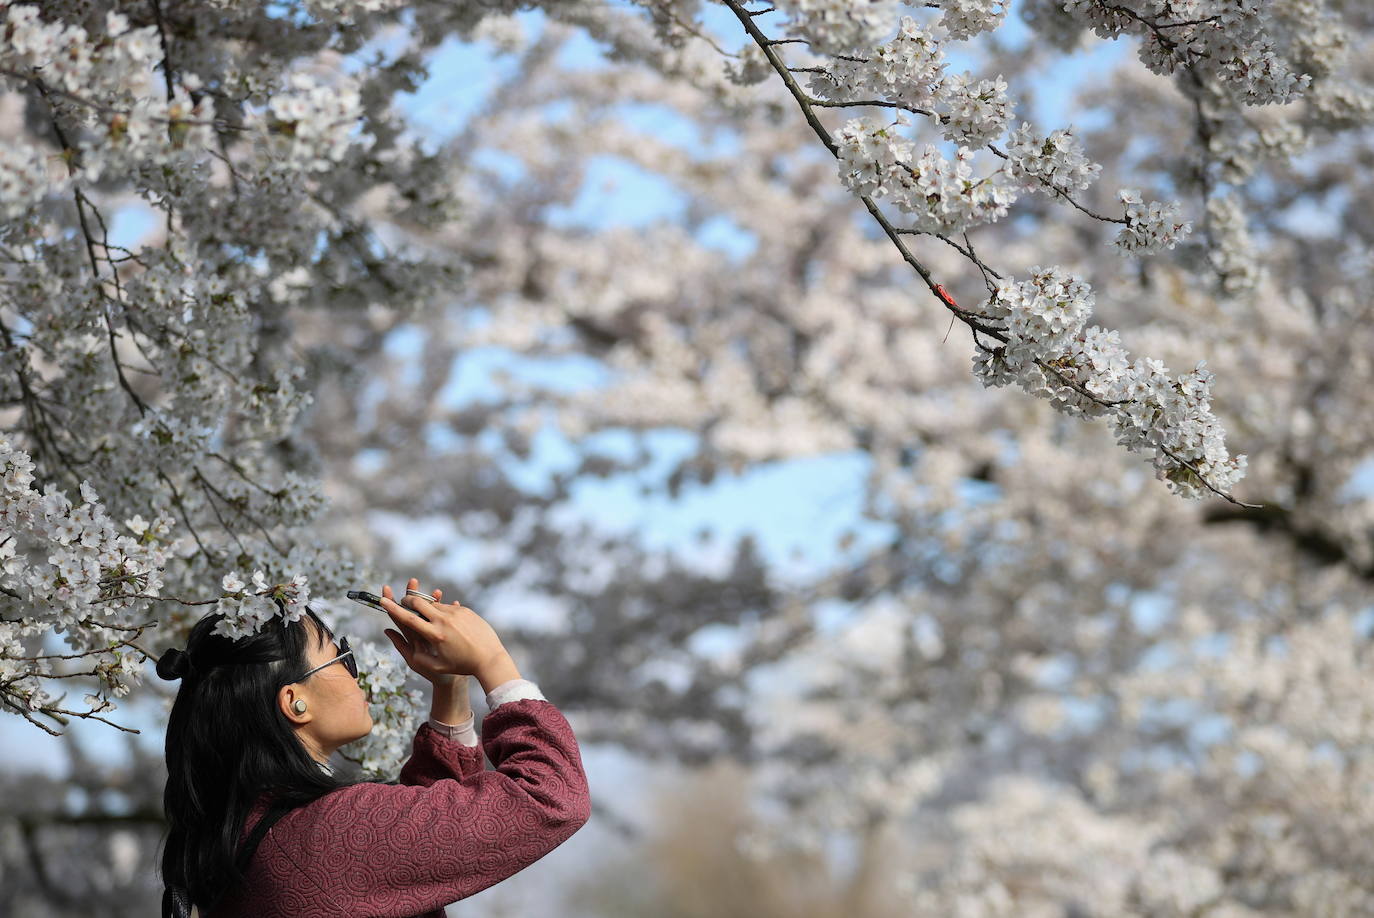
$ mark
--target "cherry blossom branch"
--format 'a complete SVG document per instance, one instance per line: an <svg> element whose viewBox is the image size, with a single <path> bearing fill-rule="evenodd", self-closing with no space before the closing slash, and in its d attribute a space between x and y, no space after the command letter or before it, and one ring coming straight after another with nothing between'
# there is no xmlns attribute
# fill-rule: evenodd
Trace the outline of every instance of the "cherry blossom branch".
<svg viewBox="0 0 1374 918"><path fill-rule="evenodd" d="M1229 502L1241 507L1249 509L1263 509L1264 505L1245 503L1218 489L1208 481L1206 477L1193 462L1183 458L1167 447L1160 444L1155 446L1172 459L1192 471L1197 478L1204 486Z"/></svg>
<svg viewBox="0 0 1374 918"><path fill-rule="evenodd" d="M758 45L800 107L807 122L833 156L839 158L839 151L828 131L820 121L808 100L809 96L800 88L772 45L786 43L768 39L755 24L747 12L737 0L721 0L737 17L750 36ZM988 318L960 307L940 295L932 274L910 251L902 241L895 228L890 224L870 197L861 194L859 197L907 262L925 282L933 295L965 323L1001 340L1005 339L998 330L987 325Z"/></svg>
<svg viewBox="0 0 1374 918"><path fill-rule="evenodd" d="M1154 448L1159 449L1172 459L1191 470L1202 484L1219 496L1229 502L1245 508L1262 510L1264 505L1245 503L1218 489L1209 482L1194 463L1179 456L1163 444L1156 444ZM1036 358L1035 363L1043 369L1050 370L1071 388L1100 405L1110 408L1116 408L1124 404L1130 404L1133 400L1107 400L1093 393L1083 385L1067 377L1053 364Z"/></svg>
<svg viewBox="0 0 1374 918"><path fill-rule="evenodd" d="M156 474L168 487L172 494L173 502L181 513L182 518L201 552L212 564L218 563L218 555L207 548L191 521L189 514L178 490L175 485L161 468L157 466Z"/></svg>
<svg viewBox="0 0 1374 918"><path fill-rule="evenodd" d="M220 512L214 498L214 494L203 477L197 469L196 475L200 482L202 490L207 495L207 502L224 531L229 532L243 554L248 554L247 548L239 537L236 531L231 528Z"/></svg>
<svg viewBox="0 0 1374 918"><path fill-rule="evenodd" d="M109 302L109 295L104 286L99 267L99 260L95 251L95 242L87 218L85 207L86 199L79 185L73 184L78 219L83 235L86 249L96 283L96 288L104 302ZM107 331L111 356L119 383L134 402L141 415L146 415L149 407L131 386L123 372L116 345L116 335L107 309L102 309L102 315ZM52 127L65 152L73 149L64 132L56 109L51 103L48 90L41 81L36 81L35 85L48 107ZM77 167L71 158L66 158L69 177L76 175ZM117 268L111 267L117 277Z"/></svg>
<svg viewBox="0 0 1374 918"><path fill-rule="evenodd" d="M720 46L713 38L690 23L683 21L671 8L644 0L634 0L634 2L661 15L685 31L708 43L712 48L724 57L738 57L735 53L729 52Z"/></svg>
<svg viewBox="0 0 1374 918"><path fill-rule="evenodd" d="M54 95L101 113L128 118L134 115L133 109L123 109L88 99L78 94L50 84L37 75L0 68L0 76L6 76L31 84L44 96ZM213 127L218 130L241 131L247 132L252 130L250 126L230 122L223 119L197 119L176 117L172 118L145 113L140 113L140 117L144 117L153 122L173 126L184 125Z"/></svg>
<svg viewBox="0 0 1374 918"><path fill-rule="evenodd" d="M803 94L804 103L812 106L842 108L880 107L896 109L927 117L942 125L950 123L950 116L907 104L876 99L860 100L822 100ZM1036 175L1035 180L1084 214L1101 222L1125 225L1131 223L1126 219L1109 217L1096 213L1079 203L1069 192L1052 182L1044 176ZM830 70L822 67L789 67L790 72L805 72L822 74L833 77ZM990 142L983 147L1005 161L1010 161L1010 156ZM839 55L843 59L859 63L871 63L867 58Z"/></svg>
<svg viewBox="0 0 1374 918"><path fill-rule="evenodd" d="M1164 47L1174 54L1178 47L1177 42L1162 32L1163 28L1174 28L1214 21L1221 17L1215 16L1193 22L1181 22L1165 24L1157 24L1136 11L1115 3L1110 3L1105 0L1090 0L1096 7L1110 13L1115 13L1129 19L1139 22L1151 31ZM1198 59L1207 57L1206 52L1199 49L1191 48L1186 52Z"/></svg>
<svg viewBox="0 0 1374 918"><path fill-rule="evenodd" d="M1072 195L1062 188L1054 184L1043 176L1038 175L1034 177L1045 187L1049 189L1079 211L1092 218L1103 222L1125 225L1129 222L1124 218L1113 218L1095 213L1079 203ZM994 144L990 143L985 147L996 156L1006 161L1010 161L1010 156Z"/></svg>
<svg viewBox="0 0 1374 918"><path fill-rule="evenodd" d="M20 714L30 723L53 736L61 736L59 732L38 721L34 714L45 714L65 727L69 725L69 717L97 720L122 731L137 734L141 731L115 723L95 712L112 707L108 701L94 711L77 711L60 707L60 702L67 696L65 692L52 703L31 707L24 698L8 688L14 683L31 677L31 673L19 675L0 681L0 703ZM41 673L41 679L79 678L102 675L96 670L71 673Z"/></svg>
<svg viewBox="0 0 1374 918"><path fill-rule="evenodd" d="M988 280L988 275L1000 279L1004 276L984 263L976 254L972 245L965 232L965 244L961 246L958 242L952 240L946 235L939 233L934 233L924 230L906 228L896 230L897 233L905 235L928 235L940 240L953 248L978 266L984 275L985 283L990 290L995 290L995 285Z"/></svg>
<svg viewBox="0 0 1374 918"><path fill-rule="evenodd" d="M1058 334L1044 316L1028 320L1043 326L1046 341L1038 342L1037 332L1031 331L1031 339L1023 338L1035 325L1018 325L1016 334L1017 354L1013 361L977 339L979 331L1007 345L1011 340L1010 334L996 323L996 316L973 313L960 307L933 278L923 264L905 247L898 233L885 218L867 191L884 189L881 178L877 182L867 177L849 188L864 204L908 263L913 267L940 301L972 328L976 345L997 362L985 364L979 374L987 385L1001 385L1013 378L1018 367L1032 364L1051 372L1072 389L1113 414L1121 431L1130 431L1128 448L1143 452L1149 447L1176 462L1175 468L1183 468L1193 473L1208 489L1230 501L1241 504L1205 478L1194 463L1185 462L1174 451L1150 442L1133 417L1120 411L1120 405L1134 403L1131 399L1111 400L1095 395L1080 382L1070 379L1035 353ZM1118 220L1101 216L1074 201L1068 190L1051 181L1044 165L1033 157L1055 150L1074 150L1053 134L1042 153L1033 152L1018 168L1093 219L1125 225L1130 233L1117 243L1124 248L1163 244L1177 238L1179 230L1187 231L1183 223L1175 223L1168 209L1156 204L1148 207L1132 192L1123 192L1122 199L1127 205L1126 217ZM910 110L907 105L882 102L823 102L802 91L774 46L788 42L766 38L737 0L723 0L761 51L770 66L779 76L813 130L836 158L846 162L834 140L820 123L815 111L816 107L857 107L870 104ZM1011 286L1008 293L1022 301L1018 305L996 304L1004 315L1012 315L1010 309L1026 309L1025 296L1037 302L1035 288L1040 283L1051 285L1067 299L1054 308L1085 311L1092 309L1088 288L1073 278L1062 277L1052 270L1025 284ZM868 128L860 121L855 126L853 137L846 135L846 153L857 156L864 168L881 177L887 168L904 168L914 181L924 178L907 162L908 150L889 146L885 157L872 158L867 152L867 144L874 143L881 148L887 142L883 129L876 129L877 137L864 137ZM1077 181L1094 175L1097 167L1070 159L1070 166ZM1030 145L1034 143L1027 126L1013 136L1013 145ZM991 180L989 176L970 184L967 178L961 178L965 194ZM1172 470L1161 466L1156 458L1157 471L1182 489L1185 485L1170 474ZM1244 457L1229 461L1233 474L1243 471ZM1006 162L1011 158L989 142L984 145ZM985 264L975 260L986 284L991 284ZM949 118L942 116L937 119L942 123L949 123ZM930 112L918 111L930 117L935 117Z"/></svg>
<svg viewBox="0 0 1374 918"><path fill-rule="evenodd" d="M223 494L219 489L215 488L203 474L197 466L193 468L193 472L204 485L212 490L224 503L230 507L241 517L253 523L263 535L265 541L283 557L286 553L273 541L269 531L263 522L240 507L237 502ZM275 494L254 481L253 483L271 497Z"/></svg>
<svg viewBox="0 0 1374 918"><path fill-rule="evenodd" d="M204 600L188 600L178 597L147 594L116 594L97 598L92 602L103 602L128 599L141 599L161 601L170 601L189 606L210 605L220 603L223 597Z"/></svg>
<svg viewBox="0 0 1374 918"><path fill-rule="evenodd" d="M928 110L911 106L905 104L881 100L864 100L854 101L824 100L804 95L803 98L806 104L818 107L860 107L869 106L891 108L897 109L932 118L938 121L943 120L942 116ZM800 72L803 68L791 68Z"/></svg>
<svg viewBox="0 0 1374 918"><path fill-rule="evenodd" d="M12 710L34 726L51 736L57 737L62 735L60 731L52 728L36 719L27 706L23 704L23 697L8 691L5 687L5 683L0 683L0 704ZM65 726L67 722L59 720Z"/></svg>
<svg viewBox="0 0 1374 918"><path fill-rule="evenodd" d="M98 627L112 630L127 631L134 631L140 633L150 627L155 627L161 623L157 621L150 621L136 625L122 626L117 624L89 619L81 619L77 623L89 627Z"/></svg>
<svg viewBox="0 0 1374 918"><path fill-rule="evenodd" d="M160 0L150 0L160 43L163 51L163 58L161 63L168 100L175 96L174 81L169 43L162 10Z"/></svg>
<svg viewBox="0 0 1374 918"><path fill-rule="evenodd" d="M46 399L31 386L27 374L27 360L16 365L16 375L20 385L22 398L27 409L26 415L36 448L45 452L50 449L75 482L79 482L82 477L76 466L88 464L94 457L94 452L84 459L78 459L67 452L58 444L53 427L49 423L49 414L43 403ZM0 333L4 337L7 348L14 348L10 330L0 321Z"/></svg>

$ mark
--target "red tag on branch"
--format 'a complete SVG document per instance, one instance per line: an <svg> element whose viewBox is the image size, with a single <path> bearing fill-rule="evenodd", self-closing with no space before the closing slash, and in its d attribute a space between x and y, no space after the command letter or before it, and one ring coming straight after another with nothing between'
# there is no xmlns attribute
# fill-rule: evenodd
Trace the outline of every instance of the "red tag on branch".
<svg viewBox="0 0 1374 918"><path fill-rule="evenodd" d="M936 284L934 287L936 294L948 305L956 309L960 309L957 303L954 299L942 285Z"/></svg>

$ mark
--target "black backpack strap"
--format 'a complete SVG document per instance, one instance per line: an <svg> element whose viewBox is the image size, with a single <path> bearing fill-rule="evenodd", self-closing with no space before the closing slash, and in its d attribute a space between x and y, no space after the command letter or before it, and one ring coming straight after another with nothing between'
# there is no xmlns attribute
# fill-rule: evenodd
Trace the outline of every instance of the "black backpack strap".
<svg viewBox="0 0 1374 918"><path fill-rule="evenodd" d="M279 820L294 809L294 805L278 803L272 806L258 821L250 834L242 843L239 849L236 861L239 871L245 873L248 865L258 845L269 829Z"/></svg>

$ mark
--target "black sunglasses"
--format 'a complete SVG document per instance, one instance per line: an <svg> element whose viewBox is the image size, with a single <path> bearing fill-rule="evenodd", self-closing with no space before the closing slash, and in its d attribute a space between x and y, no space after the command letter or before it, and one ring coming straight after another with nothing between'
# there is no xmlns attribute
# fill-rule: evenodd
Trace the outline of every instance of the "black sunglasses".
<svg viewBox="0 0 1374 918"><path fill-rule="evenodd" d="M359 674L357 663L346 637L341 637L338 642L341 653L325 663L311 669L298 678L281 683L281 686L303 681L314 673L341 660L352 678L356 679Z"/></svg>

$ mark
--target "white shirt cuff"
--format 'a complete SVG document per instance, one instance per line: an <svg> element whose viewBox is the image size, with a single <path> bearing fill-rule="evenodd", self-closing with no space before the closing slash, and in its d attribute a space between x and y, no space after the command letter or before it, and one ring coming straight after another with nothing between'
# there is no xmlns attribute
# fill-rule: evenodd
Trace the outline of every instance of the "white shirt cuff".
<svg viewBox="0 0 1374 918"><path fill-rule="evenodd" d="M431 717L428 722L434 730L450 739L456 740L464 745L471 747L478 745L478 737L474 730L475 720L475 711L461 723L454 725L444 723Z"/></svg>
<svg viewBox="0 0 1374 918"><path fill-rule="evenodd" d="M509 680L495 687L486 696L489 711L506 702L524 699L532 699L547 700L537 686L531 681L521 678ZM475 731L475 711L459 724L448 724L430 717L428 722L435 731L448 738L455 740L469 747L477 746L480 740Z"/></svg>
<svg viewBox="0 0 1374 918"><path fill-rule="evenodd" d="M547 700L537 686L531 681L521 678L516 678L503 683L493 688L486 696L489 711L506 702L524 699Z"/></svg>

